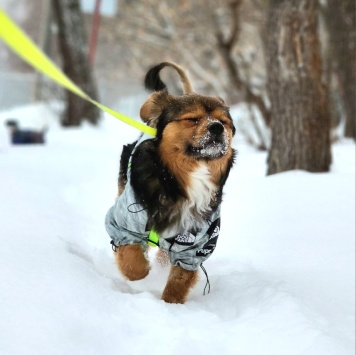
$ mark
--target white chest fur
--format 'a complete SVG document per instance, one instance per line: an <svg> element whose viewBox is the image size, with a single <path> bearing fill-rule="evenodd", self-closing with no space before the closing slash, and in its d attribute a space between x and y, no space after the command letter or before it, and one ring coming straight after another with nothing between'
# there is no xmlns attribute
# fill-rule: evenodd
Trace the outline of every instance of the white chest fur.
<svg viewBox="0 0 356 355"><path fill-rule="evenodd" d="M211 175L207 166L205 163L200 163L198 168L190 174L190 183L187 189L188 199L182 206L180 227L189 230L195 227L199 227L203 220L203 216L211 210L210 204L211 200L215 193L216 187L211 180Z"/></svg>
<svg viewBox="0 0 356 355"><path fill-rule="evenodd" d="M198 214L203 214L210 210L210 202L216 190L216 186L212 183L210 171L205 163L200 163L198 168L190 174L190 184L188 188L189 209L195 209Z"/></svg>
<svg viewBox="0 0 356 355"><path fill-rule="evenodd" d="M197 169L190 174L189 185L186 190L188 199L182 204L177 212L179 215L178 222L175 223L162 233L161 237L170 237L178 233L200 227L204 221L204 215L211 211L210 203L216 192L216 186L211 180L211 175L206 163L200 163ZM174 219L178 216L172 213L171 218Z"/></svg>

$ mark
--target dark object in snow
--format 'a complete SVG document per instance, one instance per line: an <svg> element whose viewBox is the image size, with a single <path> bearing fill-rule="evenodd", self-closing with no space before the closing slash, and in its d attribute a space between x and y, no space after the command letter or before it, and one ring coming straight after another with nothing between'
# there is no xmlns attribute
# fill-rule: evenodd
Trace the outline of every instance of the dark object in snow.
<svg viewBox="0 0 356 355"><path fill-rule="evenodd" d="M6 125L9 129L12 144L43 144L45 143L44 136L46 130L45 129L41 131L27 130L23 130L19 128L18 123L16 120L10 120L6 121Z"/></svg>

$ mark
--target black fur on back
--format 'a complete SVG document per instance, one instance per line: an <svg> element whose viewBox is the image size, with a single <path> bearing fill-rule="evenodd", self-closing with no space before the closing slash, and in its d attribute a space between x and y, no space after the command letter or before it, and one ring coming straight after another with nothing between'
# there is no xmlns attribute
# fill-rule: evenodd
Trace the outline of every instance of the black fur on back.
<svg viewBox="0 0 356 355"><path fill-rule="evenodd" d="M153 67L148 71L145 77L144 84L145 84L145 88L150 91L159 91L163 90L167 88L165 84L163 82L160 77L160 71L168 64L164 63L160 63L160 64Z"/></svg>
<svg viewBox="0 0 356 355"><path fill-rule="evenodd" d="M120 167L118 181L119 190L123 190L126 184L127 180L128 163L133 150L137 142L136 140L135 142L123 146L123 148L120 160Z"/></svg>

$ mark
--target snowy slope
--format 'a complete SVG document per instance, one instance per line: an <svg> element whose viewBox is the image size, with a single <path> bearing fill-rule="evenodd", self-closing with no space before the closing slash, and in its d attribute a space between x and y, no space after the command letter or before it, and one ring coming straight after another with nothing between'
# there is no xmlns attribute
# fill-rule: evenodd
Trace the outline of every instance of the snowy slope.
<svg viewBox="0 0 356 355"><path fill-rule="evenodd" d="M0 127L0 279L0 354L102 354L186 354L293 355L354 355L355 223L355 145L348 140L333 146L334 164L330 174L313 174L297 171L265 177L265 153L257 152L236 139L235 145L239 151L238 159L227 185L222 215L222 230L216 251L205 264L212 288L209 295L202 295L206 280L204 274L185 305L167 305L159 299L168 271L157 265L152 254L152 270L147 279L134 283L125 281L116 270L104 224L105 212L114 203L120 146L137 138L138 132L107 116L98 130L89 126L63 131L52 122L47 146L13 147L8 145L4 130ZM19 117L24 126L39 125L41 121L51 122L53 114L39 105L0 114L0 120L7 117Z"/></svg>

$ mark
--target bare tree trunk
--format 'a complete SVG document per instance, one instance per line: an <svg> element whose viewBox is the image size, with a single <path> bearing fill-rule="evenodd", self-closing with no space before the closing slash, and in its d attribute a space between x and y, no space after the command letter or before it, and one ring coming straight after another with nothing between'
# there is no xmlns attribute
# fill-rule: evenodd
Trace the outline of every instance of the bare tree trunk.
<svg viewBox="0 0 356 355"><path fill-rule="evenodd" d="M81 12L79 0L52 0L54 15L58 24L58 34L59 46L63 62L63 69L66 75L93 99L97 100L97 90L88 61L86 36L83 18ZM67 104L66 109L61 120L62 126L77 126L85 119L94 124L98 122L100 115L99 109L90 103L67 91Z"/></svg>
<svg viewBox="0 0 356 355"><path fill-rule="evenodd" d="M345 136L356 139L356 5L355 0L342 0L338 1L328 1L325 11L327 24L329 30L330 42L332 49L332 58L336 65L336 73L339 81L340 91L346 117L345 132Z"/></svg>
<svg viewBox="0 0 356 355"><path fill-rule="evenodd" d="M213 13L213 16L215 26L217 43L217 47L222 58L225 64L233 85L247 103L256 105L260 112L267 126L270 126L270 112L261 96L254 93L251 89L249 85L241 80L241 76L234 58L233 48L237 44L241 29L240 13L243 0L234 0L229 5L231 10L232 24L231 32L229 37L225 38L222 29L219 25L218 21Z"/></svg>
<svg viewBox="0 0 356 355"><path fill-rule="evenodd" d="M272 144L269 152L268 165L268 175L289 170L300 169L315 172L328 172L331 161L330 142L330 120L326 98L325 88L321 82L322 73L320 53L320 47L317 30L317 13L318 7L317 0L270 0L268 19L269 37L267 43L267 66L269 78L268 87L272 113Z"/></svg>

